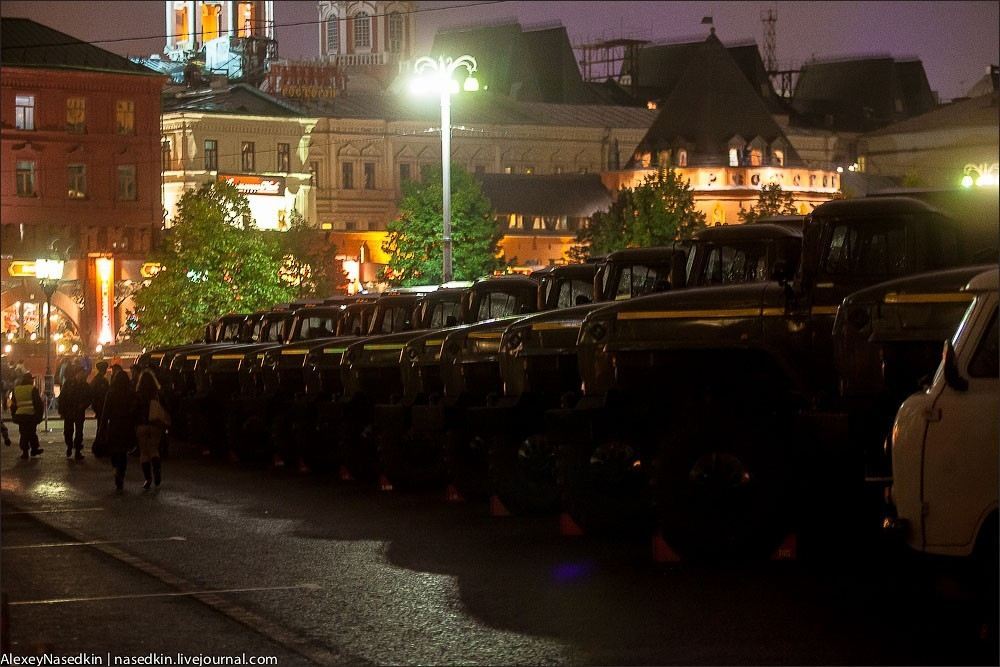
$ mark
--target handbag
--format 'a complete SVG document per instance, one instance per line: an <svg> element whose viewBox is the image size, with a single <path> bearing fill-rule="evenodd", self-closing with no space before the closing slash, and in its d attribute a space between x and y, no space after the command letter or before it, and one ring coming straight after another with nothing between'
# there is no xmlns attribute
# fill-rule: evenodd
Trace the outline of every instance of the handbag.
<svg viewBox="0 0 1000 667"><path fill-rule="evenodd" d="M171 419L168 413L157 398L150 399L149 408L148 419L151 424L155 424L165 428L169 427L171 424Z"/></svg>

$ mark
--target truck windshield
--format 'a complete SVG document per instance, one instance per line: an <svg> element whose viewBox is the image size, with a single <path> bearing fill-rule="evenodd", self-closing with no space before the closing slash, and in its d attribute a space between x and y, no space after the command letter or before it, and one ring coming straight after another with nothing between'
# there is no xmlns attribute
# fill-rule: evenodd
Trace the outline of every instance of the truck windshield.
<svg viewBox="0 0 1000 667"><path fill-rule="evenodd" d="M504 317L520 313L520 309L517 296L511 294L499 292L487 292L482 294L479 300L478 306L475 311L477 321L481 321L489 319Z"/></svg>
<svg viewBox="0 0 1000 667"><path fill-rule="evenodd" d="M639 264L615 267L604 274L604 286L605 300L623 300L650 293L669 290L670 263L650 265Z"/></svg>
<svg viewBox="0 0 1000 667"><path fill-rule="evenodd" d="M461 307L460 303L456 301L449 301L447 302L441 302L434 304L429 320L429 324L430 328L440 328L446 326L449 321L449 317L453 318L456 323L460 318Z"/></svg>
<svg viewBox="0 0 1000 667"><path fill-rule="evenodd" d="M702 250L706 255L699 276L693 277L698 285L738 284L766 281L769 277L766 242L736 245L708 245Z"/></svg>
<svg viewBox="0 0 1000 667"><path fill-rule="evenodd" d="M315 316L311 317L302 317L300 325L299 336L303 339L319 338L321 337L332 336L336 328L336 322L334 317L330 316Z"/></svg>
<svg viewBox="0 0 1000 667"><path fill-rule="evenodd" d="M397 306L393 307L387 307L383 312L381 320L377 326L375 333L381 333L385 334L405 331L411 328L410 320L411 314L411 309L404 306Z"/></svg>
<svg viewBox="0 0 1000 667"><path fill-rule="evenodd" d="M916 216L901 216L891 219L834 221L828 227L822 265L824 272L829 275L876 276L895 277L914 272L954 266L958 260L958 240L952 230Z"/></svg>
<svg viewBox="0 0 1000 667"><path fill-rule="evenodd" d="M584 297L589 304L593 297L593 281L577 279L559 281L554 279L546 279L545 290L545 303L550 304L555 297L557 308L565 308L577 305L579 297ZM554 288L558 289L556 295L551 294Z"/></svg>

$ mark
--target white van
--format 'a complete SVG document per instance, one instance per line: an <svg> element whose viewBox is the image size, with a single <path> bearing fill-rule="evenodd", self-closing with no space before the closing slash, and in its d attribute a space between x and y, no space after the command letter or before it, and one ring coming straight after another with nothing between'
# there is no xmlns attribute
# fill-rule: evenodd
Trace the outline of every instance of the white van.
<svg viewBox="0 0 1000 667"><path fill-rule="evenodd" d="M998 376L998 269L992 269L974 277L963 290L975 295L954 336L945 343L942 361L929 388L908 398L898 411L892 434L892 499L898 520L887 520L887 527L899 528L910 548L928 554L948 556L977 556L995 564L997 557L998 501L998 448L1000 416L1000 380Z"/></svg>

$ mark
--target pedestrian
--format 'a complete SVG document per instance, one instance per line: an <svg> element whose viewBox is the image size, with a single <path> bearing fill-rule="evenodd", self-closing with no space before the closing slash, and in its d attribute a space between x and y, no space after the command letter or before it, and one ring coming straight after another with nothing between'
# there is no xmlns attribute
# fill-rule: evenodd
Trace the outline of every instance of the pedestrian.
<svg viewBox="0 0 1000 667"><path fill-rule="evenodd" d="M97 373L90 383L90 392L91 404L95 414L97 425L101 424L101 417L105 399L109 388L109 381L106 376L109 366L108 362L101 360L96 365Z"/></svg>
<svg viewBox="0 0 1000 667"><path fill-rule="evenodd" d="M22 376L20 381L14 388L11 406L14 421L18 424L20 440L19 445L22 453L20 458L25 459L29 458L29 450L32 457L39 456L44 451L40 446L36 428L43 418L44 404L38 390L34 385L34 379L30 372L25 372Z"/></svg>
<svg viewBox="0 0 1000 667"><path fill-rule="evenodd" d="M64 438L66 446L66 458L72 456L75 448L75 460L81 460L85 457L82 452L83 444L83 432L86 410L91 403L90 388L86 382L83 369L78 365L73 363L66 372L66 378L61 390L59 404L59 414L64 418Z"/></svg>
<svg viewBox="0 0 1000 667"><path fill-rule="evenodd" d="M143 488L148 490L153 482L158 488L162 480L162 473L160 451L160 444L164 434L170 423L170 419L163 406L160 383L151 369L143 369L137 381L135 414L136 424L136 436L140 452L140 462L144 477Z"/></svg>
<svg viewBox="0 0 1000 667"><path fill-rule="evenodd" d="M126 373L120 372L112 377L103 408L98 437L105 442L115 473L114 477L115 487L119 492L123 489L128 453L135 445L135 395Z"/></svg>
<svg viewBox="0 0 1000 667"><path fill-rule="evenodd" d="M84 373L85 380L90 374L93 368L92 360L87 353L83 353L83 354L80 360L80 365Z"/></svg>

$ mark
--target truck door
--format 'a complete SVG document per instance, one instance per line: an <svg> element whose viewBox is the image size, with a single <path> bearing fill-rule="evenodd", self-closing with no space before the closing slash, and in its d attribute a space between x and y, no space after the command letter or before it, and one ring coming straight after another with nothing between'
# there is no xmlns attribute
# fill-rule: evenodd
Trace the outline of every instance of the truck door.
<svg viewBox="0 0 1000 667"><path fill-rule="evenodd" d="M973 542L979 521L997 504L998 474L997 470L1000 411L1000 381L998 377L998 347L997 294L980 295L988 301L962 334L967 340L956 341L956 362L960 375L969 383L966 390L958 390L944 382L940 374L935 383L938 394L926 417L928 421L924 447L922 500L924 510L923 535L924 547L967 547Z"/></svg>

